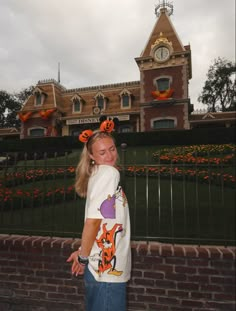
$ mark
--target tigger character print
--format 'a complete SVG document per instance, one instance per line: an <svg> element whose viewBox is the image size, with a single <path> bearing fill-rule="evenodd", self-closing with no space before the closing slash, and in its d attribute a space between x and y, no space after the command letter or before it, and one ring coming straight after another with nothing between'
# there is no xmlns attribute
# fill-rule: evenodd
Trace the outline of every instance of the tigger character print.
<svg viewBox="0 0 236 311"><path fill-rule="evenodd" d="M98 239L96 239L97 244L100 249L101 249L99 262L98 263L98 274L104 273L104 272L108 270L108 274L119 276L124 272L120 271L117 271L116 268L116 235L124 230L121 224L115 224L111 230L107 230L106 225L107 227L107 223L104 223L102 227L102 233Z"/></svg>

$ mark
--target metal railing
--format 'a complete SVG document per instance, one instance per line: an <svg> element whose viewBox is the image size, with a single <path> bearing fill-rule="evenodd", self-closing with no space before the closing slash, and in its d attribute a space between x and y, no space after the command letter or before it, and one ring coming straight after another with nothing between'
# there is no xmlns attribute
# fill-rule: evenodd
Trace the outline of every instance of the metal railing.
<svg viewBox="0 0 236 311"><path fill-rule="evenodd" d="M149 160L154 157L152 152L145 152L145 164L141 164L136 152L130 153L123 144L120 149L121 164L119 168L121 175L121 182L127 196L130 210L132 234L132 240L153 240L163 242L177 243L235 245L235 177L231 173L235 168L234 154L223 154L216 159L208 153L203 159L195 154L195 161L171 154L154 154L155 162ZM0 233L80 237L84 219L84 201L76 195L73 186L76 166L78 157L68 153L63 157L55 155L49 158L47 154L25 154L20 156L16 153L12 155L5 155L0 165Z"/></svg>

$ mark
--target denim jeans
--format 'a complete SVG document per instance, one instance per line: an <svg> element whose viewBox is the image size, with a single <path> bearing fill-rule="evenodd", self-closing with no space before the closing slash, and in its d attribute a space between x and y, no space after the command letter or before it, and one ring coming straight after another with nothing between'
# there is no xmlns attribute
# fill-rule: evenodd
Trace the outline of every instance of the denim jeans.
<svg viewBox="0 0 236 311"><path fill-rule="evenodd" d="M86 266L84 277L85 287L86 311L126 311L126 289L127 283L116 283L100 282L96 281L91 273Z"/></svg>

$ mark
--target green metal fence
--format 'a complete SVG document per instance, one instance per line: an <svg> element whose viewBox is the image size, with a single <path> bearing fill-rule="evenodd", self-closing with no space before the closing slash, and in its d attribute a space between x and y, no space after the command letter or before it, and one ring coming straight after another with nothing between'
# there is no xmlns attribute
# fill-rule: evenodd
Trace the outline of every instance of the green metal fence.
<svg viewBox="0 0 236 311"><path fill-rule="evenodd" d="M192 147L181 147L163 149L155 152L155 148L143 148L136 150L130 150L123 144L119 149L121 163L119 167L121 175L121 181L129 202L132 233L132 240L153 240L163 242L177 243L235 245L235 146L231 145L213 146L191 149ZM59 157L56 153L52 156L48 157L47 153L41 154L6 154L1 158L0 171L0 233L17 234L80 237L84 219L84 200L77 196L73 187L75 172L75 167L78 160L79 152L77 151Z"/></svg>

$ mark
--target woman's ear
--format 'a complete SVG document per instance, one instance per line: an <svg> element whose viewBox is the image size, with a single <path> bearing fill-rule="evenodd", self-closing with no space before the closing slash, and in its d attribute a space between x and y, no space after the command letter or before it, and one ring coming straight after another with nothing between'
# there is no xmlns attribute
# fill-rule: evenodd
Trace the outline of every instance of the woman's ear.
<svg viewBox="0 0 236 311"><path fill-rule="evenodd" d="M91 160L95 160L94 159L93 155L89 153L89 156Z"/></svg>

